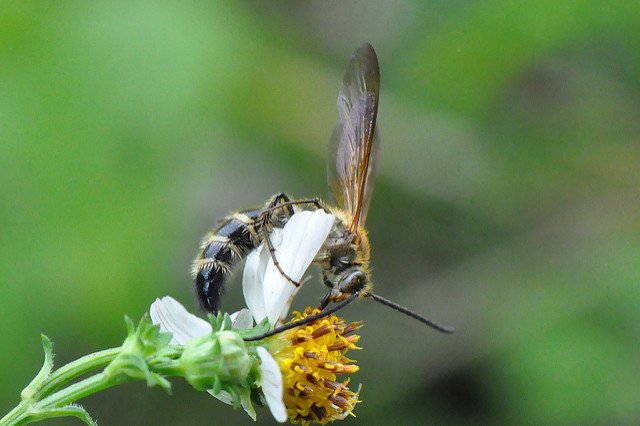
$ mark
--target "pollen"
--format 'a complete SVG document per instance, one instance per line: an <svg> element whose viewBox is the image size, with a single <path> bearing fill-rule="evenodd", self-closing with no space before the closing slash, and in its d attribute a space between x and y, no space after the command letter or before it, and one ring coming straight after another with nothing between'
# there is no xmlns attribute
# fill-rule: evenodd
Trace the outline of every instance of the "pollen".
<svg viewBox="0 0 640 426"><path fill-rule="evenodd" d="M360 322L347 323L335 315L331 315L301 327L287 331L270 338L269 343L270 351L278 363L283 376L284 394L283 400L291 423L299 423L306 425L313 423L324 424L353 414L354 406L360 402L358 393L348 389L349 379L339 380L337 375L356 373L360 368L345 355L349 349L362 349L355 345L361 337L352 333L362 327ZM320 312L316 309L307 308L303 313L294 312L293 322Z"/></svg>

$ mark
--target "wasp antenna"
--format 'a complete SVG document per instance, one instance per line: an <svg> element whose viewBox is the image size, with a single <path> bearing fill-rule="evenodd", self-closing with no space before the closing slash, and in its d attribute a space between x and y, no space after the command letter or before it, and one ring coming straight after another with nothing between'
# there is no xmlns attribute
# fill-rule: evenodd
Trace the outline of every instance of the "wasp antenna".
<svg viewBox="0 0 640 426"><path fill-rule="evenodd" d="M247 337L242 340L246 341L257 341L294 328L305 325L332 314L338 311L346 306L358 297L359 293L354 293L346 299L328 309L324 310L317 314L311 315L297 321L285 324L270 331L256 336Z"/></svg>
<svg viewBox="0 0 640 426"><path fill-rule="evenodd" d="M376 294L371 293L367 296L372 298L376 301L393 309L413 318L438 331L449 334L454 332L453 328L441 325L432 321L409 309L381 296Z"/></svg>

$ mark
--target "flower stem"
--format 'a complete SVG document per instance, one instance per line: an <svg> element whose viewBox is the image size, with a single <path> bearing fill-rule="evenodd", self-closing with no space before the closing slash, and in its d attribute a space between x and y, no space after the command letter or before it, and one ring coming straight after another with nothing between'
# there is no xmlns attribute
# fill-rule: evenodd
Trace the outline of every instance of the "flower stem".
<svg viewBox="0 0 640 426"><path fill-rule="evenodd" d="M122 346L103 350L81 357L53 372L53 359L52 344L49 338L43 335L44 364L34 378L22 391L18 405L0 419L0 426L14 426L58 417L75 417L90 425L97 425L87 411L75 403L80 399L114 386L138 380L145 380L148 387L157 386L167 391L172 387L167 377L182 376L198 390L224 391L233 396L234 405L246 405L240 397L250 398L251 390L249 382L255 364L240 335L230 330L223 330L223 325L231 326L229 315L219 316L219 327L209 334L190 340L188 345L171 345L171 334L160 331L159 326L152 324L145 315L136 327L129 318L125 318L128 334Z"/></svg>
<svg viewBox="0 0 640 426"><path fill-rule="evenodd" d="M64 366L47 377L43 381L32 397L23 400L12 410L0 420L0 425L23 424L48 418L72 415L85 419L85 412L72 407L65 407L65 405L96 392L112 386L133 380L125 375L110 377L102 372L84 379L63 389L57 390L66 385L72 380L93 370L106 366L118 355L120 348L113 348L94 353L83 357Z"/></svg>
<svg viewBox="0 0 640 426"><path fill-rule="evenodd" d="M44 364L40 371L21 393L21 402L0 420L0 426L24 424L52 418L73 416L91 425L96 424L83 408L73 403L85 397L110 387L136 380L146 380L149 386L160 386L167 391L171 386L165 376L173 374L178 375L182 372L177 362L182 352L182 348L169 346L170 335L160 333L158 328L149 323L147 318L143 317L137 328L126 318L128 334L122 346L103 350L84 356L54 371L53 364L52 343L46 336L42 336L43 347L45 354Z"/></svg>
<svg viewBox="0 0 640 426"><path fill-rule="evenodd" d="M21 401L19 404L2 418L0 420L0 425L4 426L9 425L19 424L18 419L22 417L27 409L29 404L25 401Z"/></svg>
<svg viewBox="0 0 640 426"><path fill-rule="evenodd" d="M117 356L121 348L119 347L104 350L93 353L80 358L60 368L51 374L46 382L38 393L38 398L43 398L50 394L70 381L97 368L105 367Z"/></svg>
<svg viewBox="0 0 640 426"><path fill-rule="evenodd" d="M38 402L38 406L45 409L60 407L94 393L105 389L109 387L135 380L125 375L120 375L115 377L111 377L103 372L102 372L80 381L52 394Z"/></svg>

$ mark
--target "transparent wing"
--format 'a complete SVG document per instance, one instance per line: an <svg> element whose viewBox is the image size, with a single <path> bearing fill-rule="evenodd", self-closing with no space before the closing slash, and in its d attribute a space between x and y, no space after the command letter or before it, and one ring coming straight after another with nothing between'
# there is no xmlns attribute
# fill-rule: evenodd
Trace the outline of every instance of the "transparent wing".
<svg viewBox="0 0 640 426"><path fill-rule="evenodd" d="M356 231L365 221L373 189L373 179L376 171L379 140L374 134L376 123L380 80L377 56L371 45L367 43L358 49L349 61L338 96L337 104L339 113L339 120L335 127L330 142L328 168L328 182L337 205L353 215L353 221L350 225L352 231Z"/></svg>

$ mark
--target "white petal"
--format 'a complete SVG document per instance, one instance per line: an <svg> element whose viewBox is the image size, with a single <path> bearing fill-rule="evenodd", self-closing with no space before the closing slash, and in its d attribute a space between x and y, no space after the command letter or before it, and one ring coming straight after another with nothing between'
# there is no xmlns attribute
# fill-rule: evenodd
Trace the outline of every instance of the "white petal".
<svg viewBox="0 0 640 426"><path fill-rule="evenodd" d="M253 319L249 310L245 308L230 315L230 317L232 324L235 329L248 329L253 327Z"/></svg>
<svg viewBox="0 0 640 426"><path fill-rule="evenodd" d="M264 308L263 285L264 271L261 267L261 253L269 250L265 250L262 244L260 247L249 254L246 259L243 273L242 284L244 298L246 304L258 324L266 315L265 306Z"/></svg>
<svg viewBox="0 0 640 426"><path fill-rule="evenodd" d="M261 373L261 384L263 393L270 410L276 421L282 423L287 420L287 414L285 406L283 402L283 381L281 373L277 363L268 351L262 347L257 347L256 349L261 361L260 369Z"/></svg>
<svg viewBox="0 0 640 426"><path fill-rule="evenodd" d="M212 329L211 325L206 321L190 313L177 301L171 297L166 296L161 299L157 299L150 307L150 316L154 324L159 324L162 331L170 332L173 336L171 344L185 345L187 341L194 337L199 337L211 333Z"/></svg>
<svg viewBox="0 0 640 426"><path fill-rule="evenodd" d="M267 316L264 300L263 287L264 277L269 261L271 257L268 249L264 243L248 255L245 261L245 266L243 274L243 293L247 306L251 312L256 322L259 323ZM274 229L270 235L274 247L278 247L282 239L282 229Z"/></svg>
<svg viewBox="0 0 640 426"><path fill-rule="evenodd" d="M334 220L334 216L321 210L305 211L294 214L283 228L281 244L276 249L275 256L282 270L293 280L299 282L322 246L332 227ZM274 324L282 317L287 315L292 296L299 290L277 270L272 258L270 260L265 273L263 288L265 305L270 324Z"/></svg>

